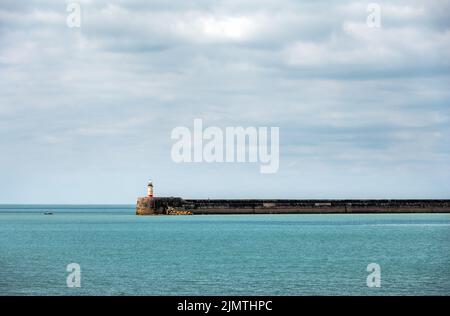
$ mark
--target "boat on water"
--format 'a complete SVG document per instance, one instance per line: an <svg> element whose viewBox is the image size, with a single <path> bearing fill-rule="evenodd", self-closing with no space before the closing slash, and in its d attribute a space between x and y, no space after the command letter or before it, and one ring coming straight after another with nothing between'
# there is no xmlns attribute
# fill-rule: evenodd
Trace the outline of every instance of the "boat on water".
<svg viewBox="0 0 450 316"><path fill-rule="evenodd" d="M53 215L53 212L46 211L45 213L44 211L44 215Z"/></svg>

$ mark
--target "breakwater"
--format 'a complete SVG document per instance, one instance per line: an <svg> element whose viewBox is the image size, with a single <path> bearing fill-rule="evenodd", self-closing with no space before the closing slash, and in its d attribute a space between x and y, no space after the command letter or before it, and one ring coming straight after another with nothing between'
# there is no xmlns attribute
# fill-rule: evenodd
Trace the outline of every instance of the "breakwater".
<svg viewBox="0 0 450 316"><path fill-rule="evenodd" d="M326 214L335 213L450 213L450 200L433 200L429 199L419 200L412 199L404 200L383 199L377 200L310 200L280 199L184 199L177 197L159 197L155 198L147 197L143 197L137 199L136 212L137 215L190 215L223 214L318 214L322 213Z"/></svg>

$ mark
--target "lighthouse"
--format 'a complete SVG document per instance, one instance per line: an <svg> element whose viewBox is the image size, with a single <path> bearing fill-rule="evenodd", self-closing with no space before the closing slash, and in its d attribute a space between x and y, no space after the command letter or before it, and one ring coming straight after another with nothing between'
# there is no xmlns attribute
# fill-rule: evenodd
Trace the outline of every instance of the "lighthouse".
<svg viewBox="0 0 450 316"><path fill-rule="evenodd" d="M149 198L153 198L153 186L152 181L149 181L147 187L147 197Z"/></svg>

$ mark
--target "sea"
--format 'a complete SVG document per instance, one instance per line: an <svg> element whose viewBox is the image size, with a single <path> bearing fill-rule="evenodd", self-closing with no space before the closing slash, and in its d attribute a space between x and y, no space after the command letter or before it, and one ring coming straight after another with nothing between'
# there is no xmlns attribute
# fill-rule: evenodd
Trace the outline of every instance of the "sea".
<svg viewBox="0 0 450 316"><path fill-rule="evenodd" d="M0 210L0 295L255 295L259 296L286 295L450 295L450 214L390 214L242 215L146 216L134 216L134 205L1 205Z"/></svg>

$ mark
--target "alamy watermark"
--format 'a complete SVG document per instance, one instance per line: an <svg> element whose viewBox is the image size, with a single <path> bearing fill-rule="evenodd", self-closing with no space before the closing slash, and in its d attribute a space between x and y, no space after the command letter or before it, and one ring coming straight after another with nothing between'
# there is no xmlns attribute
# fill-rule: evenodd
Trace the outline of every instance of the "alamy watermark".
<svg viewBox="0 0 450 316"><path fill-rule="evenodd" d="M377 3L370 3L367 7L367 11L369 14L367 17L366 22L368 27L371 28L380 28L381 26L381 6Z"/></svg>
<svg viewBox="0 0 450 316"><path fill-rule="evenodd" d="M371 263L367 265L366 271L371 273L367 276L366 283L369 288L377 287L377 288L381 287L381 268L379 264L375 263Z"/></svg>
<svg viewBox="0 0 450 316"><path fill-rule="evenodd" d="M211 126L204 129L202 119L194 119L193 130L183 126L174 128L171 134L171 139L178 140L172 145L171 156L172 160L177 163L205 162L210 163L246 163L260 163L260 172L265 174L276 173L279 168L279 127L227 127L224 129L217 127Z"/></svg>
<svg viewBox="0 0 450 316"><path fill-rule="evenodd" d="M66 270L69 274L67 276L66 281L67 287L72 288L78 287L77 288L81 287L81 266L77 263L71 263L67 265ZM381 288L381 268L379 264L375 263L371 263L367 265L366 271L370 273L369 274L366 279L366 283L369 288Z"/></svg>
<svg viewBox="0 0 450 316"><path fill-rule="evenodd" d="M80 3L72 2L67 4L66 11L69 13L66 19L66 23L69 28L80 28L81 26L81 7Z"/></svg>
<svg viewBox="0 0 450 316"><path fill-rule="evenodd" d="M71 288L76 287L81 287L81 268L79 264L77 263L71 263L67 265L66 270L69 273L66 279L66 281L67 287Z"/></svg>

